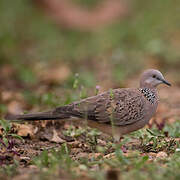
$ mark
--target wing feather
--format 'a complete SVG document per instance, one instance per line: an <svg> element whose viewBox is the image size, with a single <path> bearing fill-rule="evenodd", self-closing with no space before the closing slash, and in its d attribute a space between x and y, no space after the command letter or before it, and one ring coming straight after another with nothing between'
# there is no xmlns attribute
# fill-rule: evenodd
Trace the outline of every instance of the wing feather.
<svg viewBox="0 0 180 180"><path fill-rule="evenodd" d="M110 123L113 121L114 126L115 125L123 126L125 125L132 124L144 118L144 102L143 98L138 89L116 89L111 92L109 91L103 93L96 96L91 97L75 103L71 104L72 109L72 115L80 117L88 118L86 119L97 121L101 123Z"/></svg>

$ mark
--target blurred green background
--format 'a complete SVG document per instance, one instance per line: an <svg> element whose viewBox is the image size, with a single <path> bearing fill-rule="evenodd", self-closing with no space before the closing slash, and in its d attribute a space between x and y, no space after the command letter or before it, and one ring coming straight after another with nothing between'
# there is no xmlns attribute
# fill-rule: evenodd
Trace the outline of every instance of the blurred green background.
<svg viewBox="0 0 180 180"><path fill-rule="evenodd" d="M79 28L68 28L67 26L56 24L46 11L35 3L43 0L0 0L0 116L4 117L7 112L15 114L23 113L25 111L32 112L45 111L54 107L72 102L99 93L99 86L101 92L111 88L138 86L138 79L141 72L146 69L153 68L159 69L173 86L170 88L162 86L160 90L161 104L160 102L154 121L151 123L162 125L165 121L172 123L179 119L180 95L179 91L180 83L180 0L128 0L128 10L126 16L120 18L115 21L93 30L86 30ZM132 157L130 153L130 160L118 150L115 158L109 159L109 165L116 169L119 167L119 172L126 179L144 179L148 179L178 178L179 160L179 153L172 156L168 156L158 160L151 154L145 156L136 147L132 145L134 151L138 151ZM42 150L43 144L32 144L25 141L28 146L25 151L15 144L15 149L19 149L24 158L21 166L7 166L7 172L12 175L17 167L21 170L21 174L26 175L27 171L24 168L29 168L33 176L39 174L36 167L34 172L29 165L29 161L26 152L37 154ZM154 142L153 148L158 147L161 152L165 148L179 152L179 142L175 147L174 142L170 144L163 140L157 143L158 138L163 137L158 135L149 136L141 130L132 136L142 140L148 140L149 144L146 143L147 147L152 147L152 137L156 138ZM54 168L53 163L60 163L64 170L66 166L71 168L68 154L69 150L62 156L52 155L49 162L47 152L43 153L38 162L47 162L48 168L42 163L43 170ZM94 177L99 178L98 173L101 175L100 169L107 170L107 165L97 169L95 165L96 160L91 157L91 161L78 161L78 174L87 168L89 176L91 166L93 167ZM106 0L70 0L83 8L92 11L97 5ZM165 131L160 131L163 135L178 137L179 129L179 120L171 126L165 127ZM44 134L47 134L45 130L51 127L42 124ZM77 148L82 149L86 147L88 153L91 152L86 146L82 145ZM12 156L15 160L15 154L11 154L4 158L7 159ZM57 174L55 169L52 177L54 178ZM108 142L106 147L112 152ZM45 179L49 178L45 170ZM7 175L1 176L7 180ZM40 137L35 135L34 140ZM92 165L85 166L88 162ZM99 162L97 167L102 166ZM43 176L39 176L41 180ZM61 173L58 168L58 173Z"/></svg>
<svg viewBox="0 0 180 180"><path fill-rule="evenodd" d="M177 83L179 82L180 54L180 15L179 11L180 1L176 0L153 0L149 1L139 0L128 1L129 5L128 15L120 19L115 22L92 31L83 31L80 29L69 29L63 26L57 25L42 9L37 7L31 0L0 0L0 54L1 74L0 82L5 89L9 88L28 89L32 87L34 92L39 85L50 84L49 88L57 84L59 87L72 88L74 82L76 78L75 73L78 73L78 80L86 87L94 87L98 84L105 86L104 89L118 87L127 86L126 79L133 77L134 74L139 74L143 69L155 67L164 72L170 72L170 76L176 79ZM74 2L85 8L90 9L94 7L101 0L74 0Z"/></svg>

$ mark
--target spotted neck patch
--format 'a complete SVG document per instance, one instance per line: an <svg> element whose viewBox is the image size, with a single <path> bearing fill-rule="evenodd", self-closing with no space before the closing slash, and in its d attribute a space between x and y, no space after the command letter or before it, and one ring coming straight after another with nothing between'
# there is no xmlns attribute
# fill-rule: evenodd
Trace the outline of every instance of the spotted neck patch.
<svg viewBox="0 0 180 180"><path fill-rule="evenodd" d="M151 89L147 88L141 88L139 89L140 91L144 96L150 103L154 104L154 103L156 99L156 95L155 94Z"/></svg>

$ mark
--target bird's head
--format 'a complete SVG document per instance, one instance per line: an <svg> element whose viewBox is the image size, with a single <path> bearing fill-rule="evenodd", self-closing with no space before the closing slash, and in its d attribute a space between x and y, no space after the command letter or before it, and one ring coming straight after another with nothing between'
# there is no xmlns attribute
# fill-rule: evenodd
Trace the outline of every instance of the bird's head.
<svg viewBox="0 0 180 180"><path fill-rule="evenodd" d="M141 76L140 83L140 87L142 88L146 87L147 88L155 88L160 84L165 84L169 86L171 86L171 84L167 81L165 79L160 71L154 69L151 69L144 71Z"/></svg>

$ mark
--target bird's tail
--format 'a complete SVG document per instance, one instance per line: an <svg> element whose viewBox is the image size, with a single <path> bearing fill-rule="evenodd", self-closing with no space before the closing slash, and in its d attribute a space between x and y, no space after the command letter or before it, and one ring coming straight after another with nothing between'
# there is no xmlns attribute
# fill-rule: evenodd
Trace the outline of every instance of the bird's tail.
<svg viewBox="0 0 180 180"><path fill-rule="evenodd" d="M18 115L14 115L10 114L6 115L5 118L7 120L20 120L29 121L44 120L49 120L62 119L69 118L70 116L70 115L62 113L59 113L57 114L52 111L47 111L49 112L41 112L29 114Z"/></svg>

